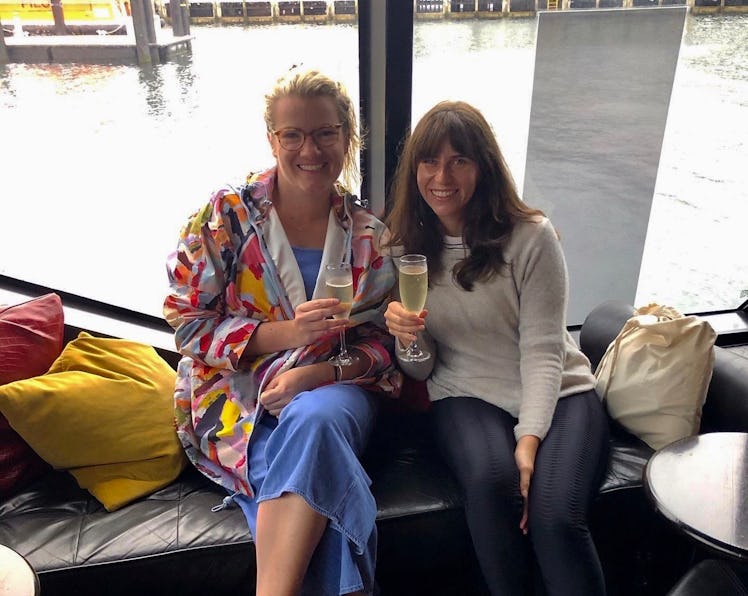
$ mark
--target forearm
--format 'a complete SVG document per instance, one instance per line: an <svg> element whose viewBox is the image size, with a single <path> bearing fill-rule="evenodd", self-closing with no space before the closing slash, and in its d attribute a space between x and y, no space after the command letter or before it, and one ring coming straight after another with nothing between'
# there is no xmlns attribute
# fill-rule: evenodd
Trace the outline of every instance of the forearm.
<svg viewBox="0 0 748 596"><path fill-rule="evenodd" d="M368 356L355 348L351 348L350 352L353 359L353 364L346 366L335 366L327 360L308 365L304 367L310 376L308 377L312 388L337 382L350 381L361 377L365 375L371 366L371 362Z"/></svg>
<svg viewBox="0 0 748 596"><path fill-rule="evenodd" d="M241 362L248 362L248 360L260 355L278 352L299 347L298 335L294 328L294 322L291 320L283 320L281 321L269 321L259 324L253 333L242 355Z"/></svg>
<svg viewBox="0 0 748 596"><path fill-rule="evenodd" d="M368 355L355 347L351 347L349 351L353 359L353 364L341 368L339 381L346 381L358 379L366 375L370 370L372 366L372 361Z"/></svg>
<svg viewBox="0 0 748 596"><path fill-rule="evenodd" d="M239 357L242 352L247 341L257 325L257 321L241 317L228 317L216 315L193 318L194 311L185 310L182 314L181 322L176 329L174 337L176 347L180 354L190 357L199 362L212 367L237 370Z"/></svg>

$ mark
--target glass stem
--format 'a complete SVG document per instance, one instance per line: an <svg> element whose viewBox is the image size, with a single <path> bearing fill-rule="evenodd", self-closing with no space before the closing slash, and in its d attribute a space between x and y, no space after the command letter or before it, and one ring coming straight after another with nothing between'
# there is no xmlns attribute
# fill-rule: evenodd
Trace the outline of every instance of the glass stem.
<svg viewBox="0 0 748 596"><path fill-rule="evenodd" d="M343 358L347 358L348 356L346 345L345 334L345 330L341 330L340 333L340 357Z"/></svg>

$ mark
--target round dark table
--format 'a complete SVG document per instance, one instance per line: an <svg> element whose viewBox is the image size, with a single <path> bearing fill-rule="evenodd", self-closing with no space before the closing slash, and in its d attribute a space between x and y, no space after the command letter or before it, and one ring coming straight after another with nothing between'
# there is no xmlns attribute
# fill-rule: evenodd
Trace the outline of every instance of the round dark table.
<svg viewBox="0 0 748 596"><path fill-rule="evenodd" d="M647 463L644 474L645 489L656 509L690 537L720 554L742 561L748 561L748 433L719 432L705 434L676 441L656 452Z"/></svg>
<svg viewBox="0 0 748 596"><path fill-rule="evenodd" d="M36 573L24 557L12 549L0 544L0 594L14 596L37 596L40 592L38 577Z"/></svg>

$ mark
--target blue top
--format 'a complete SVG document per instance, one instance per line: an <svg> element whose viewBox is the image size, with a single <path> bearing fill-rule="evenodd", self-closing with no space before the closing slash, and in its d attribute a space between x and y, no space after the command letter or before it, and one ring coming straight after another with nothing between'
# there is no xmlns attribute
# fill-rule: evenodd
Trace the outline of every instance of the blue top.
<svg viewBox="0 0 748 596"><path fill-rule="evenodd" d="M321 263L323 251L322 249L291 247L302 275L307 299L311 300L313 294Z"/></svg>

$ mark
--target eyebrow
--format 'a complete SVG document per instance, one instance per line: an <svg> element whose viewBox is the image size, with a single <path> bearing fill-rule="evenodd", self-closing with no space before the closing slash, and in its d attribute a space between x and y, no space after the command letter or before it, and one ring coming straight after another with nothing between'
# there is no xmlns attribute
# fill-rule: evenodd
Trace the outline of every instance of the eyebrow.
<svg viewBox="0 0 748 596"><path fill-rule="evenodd" d="M327 123L319 126L315 127L308 131L298 126L284 126L277 128L275 128L273 132L275 132L292 129L294 130L298 130L305 133L309 132L313 132L325 128L341 128L343 123Z"/></svg>

